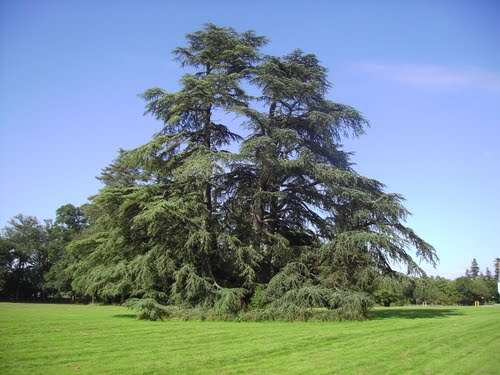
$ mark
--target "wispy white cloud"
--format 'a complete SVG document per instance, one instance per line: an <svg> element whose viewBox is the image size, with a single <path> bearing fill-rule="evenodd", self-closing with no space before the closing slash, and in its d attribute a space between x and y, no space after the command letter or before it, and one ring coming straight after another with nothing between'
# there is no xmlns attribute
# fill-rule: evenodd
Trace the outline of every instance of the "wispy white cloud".
<svg viewBox="0 0 500 375"><path fill-rule="evenodd" d="M476 68L455 68L442 65L420 64L399 64L377 63L360 63L354 65L354 70L375 76L413 86L443 88L472 88L485 89L495 91L500 91L500 73Z"/></svg>

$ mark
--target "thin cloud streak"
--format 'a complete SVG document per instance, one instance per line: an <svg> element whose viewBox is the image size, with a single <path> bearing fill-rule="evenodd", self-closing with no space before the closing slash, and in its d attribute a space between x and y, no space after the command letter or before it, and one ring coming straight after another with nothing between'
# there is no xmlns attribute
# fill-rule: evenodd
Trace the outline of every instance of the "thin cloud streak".
<svg viewBox="0 0 500 375"><path fill-rule="evenodd" d="M426 88L442 88L449 89L472 88L483 89L500 92L500 73L488 71L482 69L472 68L459 69L441 65L423 64L398 64L376 63L360 63L354 65L354 70L385 79L390 80L409 85Z"/></svg>

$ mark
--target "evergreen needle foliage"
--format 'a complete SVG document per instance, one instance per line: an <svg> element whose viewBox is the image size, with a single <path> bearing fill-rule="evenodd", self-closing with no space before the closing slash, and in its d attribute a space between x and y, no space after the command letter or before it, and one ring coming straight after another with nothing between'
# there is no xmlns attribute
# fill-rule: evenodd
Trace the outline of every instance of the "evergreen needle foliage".
<svg viewBox="0 0 500 375"><path fill-rule="evenodd" d="M283 57L264 56L259 51L267 39L252 32L239 33L232 29L209 24L201 30L187 35L187 45L174 50L174 56L187 71L181 79L178 93L155 87L145 91L146 113L160 120L161 128L148 143L132 150L122 150L113 164L104 169L100 178L106 186L91 200L92 219L90 226L68 246L78 257L71 266L71 286L76 293L111 302L133 298L128 305L139 310L141 318L156 319L169 315L166 304L209 311L219 317L243 317L251 306L258 306L263 316L281 319L305 319L317 309L334 310L336 318L361 319L367 316L375 281L380 274L390 273L392 264L406 265L411 275L422 271L411 256L413 249L418 257L431 263L437 261L434 249L403 224L408 214L400 195L386 192L382 183L360 175L353 169L350 154L341 147L342 139L362 135L368 123L353 107L330 101L326 96L330 86L326 70L314 55L297 50Z"/></svg>

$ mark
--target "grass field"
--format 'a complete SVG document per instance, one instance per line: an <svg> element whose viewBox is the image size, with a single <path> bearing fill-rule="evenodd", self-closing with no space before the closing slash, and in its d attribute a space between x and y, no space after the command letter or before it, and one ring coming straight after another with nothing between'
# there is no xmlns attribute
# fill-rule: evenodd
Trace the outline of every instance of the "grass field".
<svg viewBox="0 0 500 375"><path fill-rule="evenodd" d="M0 303L0 374L118 374L364 374L500 374L500 307L460 308L396 308L375 310L373 320L361 322L250 322L168 321L160 322L138 321L125 308L114 306L94 306Z"/></svg>

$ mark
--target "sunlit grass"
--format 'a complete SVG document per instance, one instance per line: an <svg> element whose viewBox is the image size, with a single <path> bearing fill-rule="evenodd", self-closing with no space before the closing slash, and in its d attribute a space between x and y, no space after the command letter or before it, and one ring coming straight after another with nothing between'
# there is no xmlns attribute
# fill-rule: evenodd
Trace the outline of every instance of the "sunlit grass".
<svg viewBox="0 0 500 375"><path fill-rule="evenodd" d="M376 309L372 320L361 322L259 322L167 321L159 322L139 321L125 308L114 306L92 306L0 303L0 374L212 374L500 374L500 307L460 308L402 308Z"/></svg>

